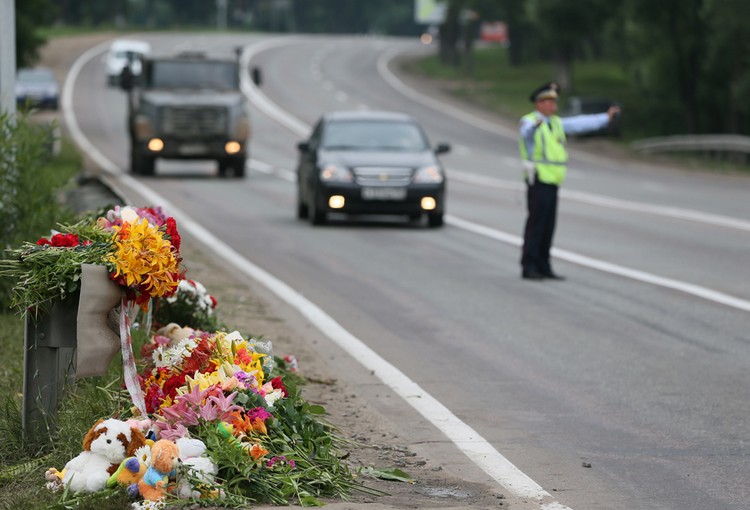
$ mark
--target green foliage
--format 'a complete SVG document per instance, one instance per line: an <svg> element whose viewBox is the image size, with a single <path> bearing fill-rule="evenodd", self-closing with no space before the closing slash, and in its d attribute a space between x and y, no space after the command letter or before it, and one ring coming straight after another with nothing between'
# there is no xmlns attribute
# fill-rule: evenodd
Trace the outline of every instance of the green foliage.
<svg viewBox="0 0 750 510"><path fill-rule="evenodd" d="M55 141L54 125L35 124L23 113L15 118L5 114L0 114L0 129L9 136L0 136L0 213L4 219L0 232L0 248L5 249L17 246L29 239L35 239L48 234L58 221L68 221L74 217L73 212L64 205L60 197L66 186L81 169L81 158L70 143L63 139L61 152L57 155L52 155L52 147ZM5 310L10 306L10 290L14 282L4 277L0 282L0 303ZM10 255L3 251L0 258L6 258Z"/></svg>
<svg viewBox="0 0 750 510"><path fill-rule="evenodd" d="M528 98L530 92L541 84L554 78L554 66L550 63L541 62L515 67L510 64L509 49L494 46L475 50L475 72L472 78L466 78L455 68L441 65L437 56L406 64L418 72L446 80L455 94L487 106L504 115L517 118L529 112L533 107ZM576 86L574 90L563 91L561 107L564 107L566 98L571 95L585 95L608 96L630 107L633 96L628 86L627 77L620 66L616 63L600 61L578 63Z"/></svg>
<svg viewBox="0 0 750 510"><path fill-rule="evenodd" d="M54 20L56 9L53 0L25 0L15 3L16 25L16 64L17 68L33 66L39 59L39 50L47 41L40 33L39 28L51 24Z"/></svg>
<svg viewBox="0 0 750 510"><path fill-rule="evenodd" d="M46 310L53 302L64 299L80 288L81 264L105 264L107 255L111 250L111 243L107 242L111 234L85 220L71 226L59 225L60 232L64 234L68 233L77 235L81 243L74 247L55 247L48 245L41 246L27 241L18 249L7 251L12 255L4 260L0 260L0 276L9 277L16 283L13 289L12 306L20 311L31 310L35 313Z"/></svg>

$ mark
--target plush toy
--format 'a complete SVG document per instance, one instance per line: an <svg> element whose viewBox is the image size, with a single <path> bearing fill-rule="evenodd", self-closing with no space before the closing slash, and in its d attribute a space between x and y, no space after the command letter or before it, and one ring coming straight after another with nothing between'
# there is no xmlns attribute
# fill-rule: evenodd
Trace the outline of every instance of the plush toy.
<svg viewBox="0 0 750 510"><path fill-rule="evenodd" d="M111 475L106 484L107 488L119 487L123 487L127 489L128 494L132 497L136 497L139 495L138 482L145 476L150 460L150 449L153 442L147 439L147 445L140 448L136 451L134 456L126 458L120 465L116 471Z"/></svg>
<svg viewBox="0 0 750 510"><path fill-rule="evenodd" d="M164 498L168 492L169 478L175 476L177 464L179 461L179 447L172 441L162 439L155 442L151 449L150 465L147 470L143 478L138 482L138 486L140 494L145 500L158 501Z"/></svg>
<svg viewBox="0 0 750 510"><path fill-rule="evenodd" d="M190 337L195 334L195 330L187 326L181 326L176 323L170 323L165 326L157 330L156 334L166 337L170 339L170 345L175 345L182 340Z"/></svg>
<svg viewBox="0 0 750 510"><path fill-rule="evenodd" d="M219 467L205 454L206 446L201 440L185 437L175 440L180 452L181 463L177 475L177 490L176 495L181 498L201 498L216 497L220 494L210 488L215 486L215 479Z"/></svg>
<svg viewBox="0 0 750 510"><path fill-rule="evenodd" d="M74 492L95 492L105 488L106 483L111 474L115 472L124 459L134 455L135 451L146 444L145 438L139 430L131 428L126 422L115 419L100 419L91 428L84 437L83 444L83 452L68 462L63 470L59 472L53 468L47 471L45 475L47 479L53 481L55 477L60 478L62 485L67 486Z"/></svg>

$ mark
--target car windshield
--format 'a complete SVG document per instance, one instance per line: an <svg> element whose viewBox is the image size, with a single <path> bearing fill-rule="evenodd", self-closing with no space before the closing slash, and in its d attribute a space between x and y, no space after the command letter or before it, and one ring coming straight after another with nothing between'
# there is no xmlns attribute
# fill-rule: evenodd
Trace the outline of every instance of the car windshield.
<svg viewBox="0 0 750 510"><path fill-rule="evenodd" d="M213 61L199 62L193 61L178 61L154 61L148 83L149 88L183 88L196 89L205 88L233 90L238 89L238 72L235 62Z"/></svg>
<svg viewBox="0 0 750 510"><path fill-rule="evenodd" d="M360 150L412 152L425 151L428 147L427 142L419 128L414 123L399 121L353 120L330 122L326 127L323 134L322 147L328 150Z"/></svg>
<svg viewBox="0 0 750 510"><path fill-rule="evenodd" d="M22 83L37 84L48 83L52 83L55 81L53 76L51 72L43 70L20 70L17 76L17 82Z"/></svg>

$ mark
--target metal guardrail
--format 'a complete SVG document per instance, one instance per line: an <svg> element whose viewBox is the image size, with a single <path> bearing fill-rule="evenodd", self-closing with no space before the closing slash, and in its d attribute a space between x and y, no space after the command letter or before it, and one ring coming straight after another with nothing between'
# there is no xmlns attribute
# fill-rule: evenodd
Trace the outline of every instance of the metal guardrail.
<svg viewBox="0 0 750 510"><path fill-rule="evenodd" d="M718 135L677 135L644 139L631 143L635 150L647 153L668 152L730 152L750 155L750 136L723 134Z"/></svg>

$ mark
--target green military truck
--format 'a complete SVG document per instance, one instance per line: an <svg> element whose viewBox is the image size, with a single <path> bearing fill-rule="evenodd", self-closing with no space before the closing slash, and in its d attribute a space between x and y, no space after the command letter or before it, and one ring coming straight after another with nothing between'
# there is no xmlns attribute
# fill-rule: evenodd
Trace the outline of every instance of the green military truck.
<svg viewBox="0 0 750 510"><path fill-rule="evenodd" d="M121 78L121 87L128 92L128 128L131 144L131 173L141 175L154 175L156 159L207 159L217 161L220 177L244 177L251 127L247 102L240 89L238 59L218 59L199 53L184 53L176 56L165 57L145 56L142 62L140 76L132 76L127 66Z"/></svg>

